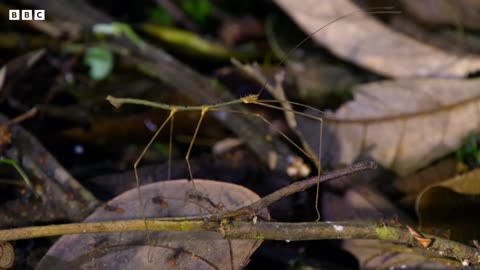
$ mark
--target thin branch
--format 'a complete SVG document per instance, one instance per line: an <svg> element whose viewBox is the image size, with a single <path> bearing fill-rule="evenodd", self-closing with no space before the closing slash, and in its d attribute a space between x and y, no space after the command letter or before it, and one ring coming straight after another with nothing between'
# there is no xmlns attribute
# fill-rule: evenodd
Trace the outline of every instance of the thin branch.
<svg viewBox="0 0 480 270"><path fill-rule="evenodd" d="M17 124L33 117L38 113L38 108L36 107L32 107L31 109L20 115L16 117L1 125L10 126Z"/></svg>
<svg viewBox="0 0 480 270"><path fill-rule="evenodd" d="M234 217L247 215L253 217L256 213L277 201L293 194L304 190L317 184L354 174L361 171L369 169L375 169L378 165L373 161L366 162L359 162L349 167L322 174L319 180L317 176L293 183L270 194L247 206L223 215L221 217Z"/></svg>
<svg viewBox="0 0 480 270"><path fill-rule="evenodd" d="M251 239L299 241L329 239L376 239L411 245L422 249L433 256L454 258L464 264L475 265L480 265L480 256L477 249L454 241L430 235L423 235L433 240L431 245L427 248L423 248L420 243L416 240L406 228L390 226L382 224L360 222L356 221L342 222L317 222L295 223L271 222L259 222L255 224L251 222L241 221L229 221L225 219L221 221L181 221L157 219L149 219L148 224L149 231L168 231L199 232L208 231L221 233L225 239ZM81 223L21 228L4 230L0 230L0 242L41 237L54 236L69 234L139 231L145 231L145 219L129 220L103 222Z"/></svg>

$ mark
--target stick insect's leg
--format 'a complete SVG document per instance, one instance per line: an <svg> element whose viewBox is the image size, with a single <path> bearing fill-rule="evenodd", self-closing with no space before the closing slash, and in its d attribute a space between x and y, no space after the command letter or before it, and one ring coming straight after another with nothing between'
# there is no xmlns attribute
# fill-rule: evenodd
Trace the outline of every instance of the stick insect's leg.
<svg viewBox="0 0 480 270"><path fill-rule="evenodd" d="M138 168L137 170L138 165L149 148L166 124L174 115L177 111L176 109L171 109L170 114L167 118L157 130L146 146L143 150L141 154L137 159L134 164L134 171L137 188L139 200L140 200L141 212L144 220L147 238L147 241L150 242L150 232L148 228L148 225L145 210L145 204L140 188L140 184L138 172Z"/></svg>
<svg viewBox="0 0 480 270"><path fill-rule="evenodd" d="M318 179L320 179L321 171L322 141L323 143L323 118L311 115L305 113L287 109L263 103L258 102L256 104L275 109L281 110L285 110L293 112L293 113L306 118L315 120L320 122L319 145L318 160L312 155L316 155L311 151L305 151L284 133L276 128L278 133L292 145L305 155L310 158L315 165L318 173L317 174ZM217 108L213 110L224 111L234 113L241 113L245 115L253 116L260 119L266 123L270 126L273 126L271 122L260 114L256 113L244 112L235 110L217 109ZM318 182L317 187L315 201L315 208L317 215L316 221L320 221L320 213L318 205L319 199L319 188L320 184ZM299 105L305 106L306 105L299 104ZM297 104L299 103L292 103L293 104Z"/></svg>
<svg viewBox="0 0 480 270"><path fill-rule="evenodd" d="M209 109L210 108L206 106L204 107L203 107L201 111L201 115L196 127L193 137L191 141L186 155L185 158L188 167L189 173L189 180L191 180L195 189L195 186L193 182L193 175L190 162L189 159L192 148L197 135L203 119L206 113Z"/></svg>
<svg viewBox="0 0 480 270"><path fill-rule="evenodd" d="M319 221L321 217L320 215L319 206L319 192L320 186L321 166L322 149L323 135L323 124L324 122L322 118L319 118L320 123L319 140L318 159L318 163L316 163L317 170L317 174L318 182L316 186L315 208L317 214L317 218L316 221Z"/></svg>
<svg viewBox="0 0 480 270"><path fill-rule="evenodd" d="M168 157L168 161L167 166L168 164L167 175L167 180L171 180L171 173L172 155L172 143L173 135L174 119L174 115L172 115L170 123L170 129L169 140Z"/></svg>

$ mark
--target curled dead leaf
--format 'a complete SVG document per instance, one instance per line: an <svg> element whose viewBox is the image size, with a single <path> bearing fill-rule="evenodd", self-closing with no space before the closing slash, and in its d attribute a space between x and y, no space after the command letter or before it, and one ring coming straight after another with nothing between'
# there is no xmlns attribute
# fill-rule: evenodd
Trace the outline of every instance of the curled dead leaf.
<svg viewBox="0 0 480 270"><path fill-rule="evenodd" d="M422 231L443 236L446 234L450 239L458 241L468 241L480 238L480 232L478 229L480 226L480 219L477 213L480 206L480 168L466 174L454 177L441 183L433 184L427 187L418 195L416 203L416 210L419 217Z"/></svg>

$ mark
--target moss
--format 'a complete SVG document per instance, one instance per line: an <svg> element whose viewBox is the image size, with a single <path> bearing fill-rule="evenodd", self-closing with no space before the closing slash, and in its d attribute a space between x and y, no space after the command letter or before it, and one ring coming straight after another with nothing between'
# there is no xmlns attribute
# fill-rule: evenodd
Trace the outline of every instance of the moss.
<svg viewBox="0 0 480 270"><path fill-rule="evenodd" d="M184 232L189 231L191 231L191 227L189 223L187 222L180 222L180 230Z"/></svg>
<svg viewBox="0 0 480 270"><path fill-rule="evenodd" d="M398 235L396 231L394 229L384 226L376 228L376 232L379 239L382 240L396 240L398 239Z"/></svg>
<svg viewBox="0 0 480 270"><path fill-rule="evenodd" d="M254 239L255 238L257 240L264 240L264 236L262 235L255 235Z"/></svg>

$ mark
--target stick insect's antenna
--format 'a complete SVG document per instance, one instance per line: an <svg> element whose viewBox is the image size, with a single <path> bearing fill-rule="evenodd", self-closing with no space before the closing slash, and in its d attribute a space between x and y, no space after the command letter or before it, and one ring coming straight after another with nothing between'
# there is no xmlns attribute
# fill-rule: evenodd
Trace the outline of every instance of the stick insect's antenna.
<svg viewBox="0 0 480 270"><path fill-rule="evenodd" d="M316 34L330 25L343 19L364 11L362 10L358 10L346 14L339 17L329 22L308 35L295 46L287 52L287 54L280 60L279 66L284 64L293 53L296 50L309 40ZM323 118L316 118L320 123L319 141L318 154L318 159L313 158L312 160L315 164L317 171L317 177L320 178L321 174L321 162L322 150L323 130L324 122ZM262 87L258 93L253 96L257 97L251 102L259 105L277 109L281 109L291 111L287 109L278 107L273 105L264 104L260 98L261 95L268 85L268 80L265 80L262 85ZM384 14L399 13L396 11L390 11L395 7L375 7L367 9L368 14ZM316 221L320 221L320 211L318 206L319 202L319 194L320 182L316 186L315 208L317 215ZM280 103L299 104L294 102L275 100L269 101L264 101L267 103L273 102ZM293 113L298 114L302 116L310 118L310 117L303 113L292 111ZM303 105L304 107L313 108L309 106ZM319 109L312 108L317 111ZM294 144L297 148L299 147Z"/></svg>
<svg viewBox="0 0 480 270"><path fill-rule="evenodd" d="M285 56L283 57L278 65L280 66L284 64L295 51L308 41L311 40L313 36L330 25L334 23L343 19L364 11L365 10L358 10L346 14L339 17L329 22L323 26L311 33L297 44L296 46L289 50ZM368 14L382 14L399 13L396 11L388 11L394 9L394 7L374 7L366 9L368 12ZM265 81L262 86L261 90L256 94L258 98L262 94L266 87L268 81Z"/></svg>

